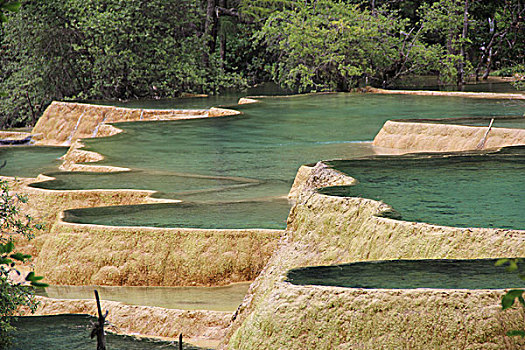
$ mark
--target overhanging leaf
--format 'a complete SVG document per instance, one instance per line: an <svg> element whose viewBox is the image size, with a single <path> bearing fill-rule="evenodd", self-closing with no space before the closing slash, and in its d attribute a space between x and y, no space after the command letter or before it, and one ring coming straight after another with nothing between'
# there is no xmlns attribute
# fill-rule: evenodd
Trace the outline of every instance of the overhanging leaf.
<svg viewBox="0 0 525 350"><path fill-rule="evenodd" d="M28 254L23 254L23 253L18 252L10 255L9 257L19 261L23 262L32 257Z"/></svg>
<svg viewBox="0 0 525 350"><path fill-rule="evenodd" d="M25 280L27 281L31 281L35 276L35 273L33 272L28 272L30 273L26 276Z"/></svg>
<svg viewBox="0 0 525 350"><path fill-rule="evenodd" d="M511 290L505 294L502 298L502 309L504 310L509 308L512 307L516 298L521 298L523 301L523 299L522 295L525 291L520 289L518 290Z"/></svg>
<svg viewBox="0 0 525 350"><path fill-rule="evenodd" d="M518 336L525 337L525 331L523 330L511 330L506 333L507 336Z"/></svg>
<svg viewBox="0 0 525 350"><path fill-rule="evenodd" d="M11 241L8 242L4 244L0 245L0 254L7 254L12 252L14 248L14 243Z"/></svg>
<svg viewBox="0 0 525 350"><path fill-rule="evenodd" d="M3 5L2 8L3 8L9 11L16 12L20 9L21 5L21 2L17 1L14 1Z"/></svg>
<svg viewBox="0 0 525 350"><path fill-rule="evenodd" d="M4 265L4 264L8 265L6 264L12 264L13 262L12 260L5 257L0 257L0 264Z"/></svg>
<svg viewBox="0 0 525 350"><path fill-rule="evenodd" d="M31 285L35 287L44 288L48 287L49 285L50 284L39 282L37 282L31 281Z"/></svg>
<svg viewBox="0 0 525 350"><path fill-rule="evenodd" d="M510 259L506 258L501 258L503 259L498 259L495 264L495 266L502 266L509 262Z"/></svg>

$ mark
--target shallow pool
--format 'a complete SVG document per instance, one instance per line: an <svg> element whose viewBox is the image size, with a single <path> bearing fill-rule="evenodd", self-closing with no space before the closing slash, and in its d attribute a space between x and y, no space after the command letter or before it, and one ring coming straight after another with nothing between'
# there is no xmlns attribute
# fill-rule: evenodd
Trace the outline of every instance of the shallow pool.
<svg viewBox="0 0 525 350"><path fill-rule="evenodd" d="M64 221L75 223L108 225L113 226L141 226L164 227L199 228L208 229L238 229L247 228L282 229L286 228L286 221L290 207L287 199L264 201L231 202L215 203L190 203L186 202L180 203L114 206L76 209L64 211Z"/></svg>
<svg viewBox="0 0 525 350"><path fill-rule="evenodd" d="M38 295L59 299L93 299L93 290L97 289L102 300L116 301L134 305L153 306L171 309L196 310L231 311L235 311L241 303L249 287L250 283L237 283L231 285L220 287L126 287L104 286L50 286L38 291Z"/></svg>
<svg viewBox="0 0 525 350"><path fill-rule="evenodd" d="M452 97L358 94L327 94L323 95L267 98L256 104L237 106L244 114L231 117L161 122L121 123L116 125L126 132L111 137L84 140L87 150L99 152L106 157L100 164L131 168L129 173L94 174L82 173L51 173L57 180L34 185L41 188L56 189L132 188L159 191L153 196L192 202L186 206L162 205L143 207L109 208L92 209L70 213L73 222L88 222L100 218L99 223L119 225L155 225L163 227L180 224L187 227L283 228L289 207L277 199L287 195L298 168L303 164L314 163L323 159L346 159L374 155L375 151L370 142L386 120L405 118L433 118L511 116L523 115L525 101L467 99ZM26 166L32 163L33 154L20 152L16 156L17 161ZM163 109L177 106L161 101ZM181 224L180 218L196 218ZM117 213L123 220L112 220ZM248 204L235 202L250 202L253 209L247 208ZM35 154L43 151L33 147ZM148 107L154 107L149 100ZM126 217L125 211L132 213Z"/></svg>

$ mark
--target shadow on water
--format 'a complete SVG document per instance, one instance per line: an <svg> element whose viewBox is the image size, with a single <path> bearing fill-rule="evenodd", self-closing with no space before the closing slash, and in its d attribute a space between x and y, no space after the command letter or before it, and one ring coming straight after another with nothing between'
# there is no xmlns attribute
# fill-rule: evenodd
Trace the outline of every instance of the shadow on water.
<svg viewBox="0 0 525 350"><path fill-rule="evenodd" d="M90 350L95 349L97 345L96 340L89 337L96 318L86 315L59 315L57 316L36 316L20 317L12 324L18 329L14 333L14 345L8 350L32 350L53 349ZM144 338L111 334L107 334L106 337L107 350L149 350L172 349L179 349L177 341L170 342ZM183 343L183 349L192 350L198 350L202 348Z"/></svg>
<svg viewBox="0 0 525 350"><path fill-rule="evenodd" d="M499 259L475 259L463 260L447 259L445 260L401 260L362 262L340 265L299 268L289 271L287 275L287 282L298 285L310 285L333 286L352 288L383 289L405 289L424 288L447 289L496 289L519 288L525 287L525 281L519 279L516 272L507 272L504 267L496 267L495 262Z"/></svg>
<svg viewBox="0 0 525 350"><path fill-rule="evenodd" d="M163 227L199 228L210 229L242 229L247 228L284 229L286 225L286 220L290 206L286 198L281 200L220 203L179 203L134 205L99 207L68 210L64 212L64 221L73 223L106 225L115 226L140 226Z"/></svg>

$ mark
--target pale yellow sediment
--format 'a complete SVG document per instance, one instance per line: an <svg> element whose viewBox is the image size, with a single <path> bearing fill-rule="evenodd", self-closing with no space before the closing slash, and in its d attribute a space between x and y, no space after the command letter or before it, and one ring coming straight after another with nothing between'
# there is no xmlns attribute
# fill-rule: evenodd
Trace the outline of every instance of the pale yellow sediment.
<svg viewBox="0 0 525 350"><path fill-rule="evenodd" d="M221 117L228 116L239 115L240 113L241 112L229 109L214 107L213 107L209 109L207 116L210 117Z"/></svg>
<svg viewBox="0 0 525 350"><path fill-rule="evenodd" d="M297 173L292 186L287 197L291 203L296 203L301 197L319 187L351 185L356 183L356 180L342 173L327 166L323 162L318 162L316 166L310 166L304 165L300 167ZM319 171L319 167L323 169L323 171Z"/></svg>
<svg viewBox="0 0 525 350"><path fill-rule="evenodd" d="M51 180L54 178L42 175L39 175L37 179L31 178L22 178L0 177L0 178L9 182L10 190L13 194L22 194L28 196L28 203L22 203L21 208L24 214L30 215L35 221L44 224L43 229L35 231L36 237L29 241L21 238L17 244L17 248L24 252L32 255L35 261L38 261L38 257L43 244L48 237L54 225L59 218L62 211L69 209L104 206L158 203L159 199L154 199L150 197L155 191L139 190L50 190L37 188L29 186L32 183ZM164 202L172 202L171 200L159 200Z"/></svg>
<svg viewBox="0 0 525 350"><path fill-rule="evenodd" d="M276 230L252 229L227 230L221 229L165 228L143 227L123 227L67 223L59 220L53 227L42 247L35 268L38 274L45 275L48 283L57 284L86 285L153 286L210 286L225 285L230 283L251 281L259 274L273 252L282 231Z"/></svg>
<svg viewBox="0 0 525 350"><path fill-rule="evenodd" d="M390 120L385 123L373 141L373 146L413 152L444 152L474 150L478 149L483 139L487 136L482 149L494 149L508 146L525 145L525 129L515 129L494 127L487 133L488 127L455 125L449 124L422 123L416 122L396 121Z"/></svg>
<svg viewBox="0 0 525 350"><path fill-rule="evenodd" d="M95 163L104 159L104 156L96 152L83 150L84 144L80 140L76 140L69 148L66 154L61 157L63 161L59 168L60 170L67 171L103 172L116 172L129 171L129 168L102 165L82 164L80 163Z"/></svg>
<svg viewBox="0 0 525 350"><path fill-rule="evenodd" d="M31 133L26 132L6 131L0 131L0 139L16 140L20 140L24 139L29 136L31 136Z"/></svg>
<svg viewBox="0 0 525 350"><path fill-rule="evenodd" d="M221 229L165 228L143 227L119 227L68 223L61 220L60 214L67 209L119 205L143 204L176 201L150 198L153 191L133 190L93 190L71 191L47 190L27 186L31 179L11 180L13 192L27 194L31 206L24 205L23 210L37 220L46 224L44 230L36 232L36 238L30 241L21 240L18 249L33 255L37 273L46 276L46 281L53 284L144 285L172 286L195 285L222 285L253 280L265 265L276 245L282 230L250 229L229 230ZM41 175L41 181L52 179Z"/></svg>
<svg viewBox="0 0 525 350"><path fill-rule="evenodd" d="M293 268L308 266L340 264L361 261L400 259L464 259L510 257L519 257L525 255L525 231L481 228L457 228L402 221L381 217L382 213L388 212L392 208L382 202L360 198L326 196L316 192L315 187L322 187L323 172L329 170L320 163L310 171L310 177L301 185L302 191L290 213L287 230L279 246L260 275L252 285L221 347L232 349L309 349L313 348L392 349L408 348L421 349L490 349L519 348L524 340L504 336L507 330L525 328L522 311L501 311L500 298L504 290L371 290L333 287L295 286L285 281L287 272Z"/></svg>
<svg viewBox="0 0 525 350"><path fill-rule="evenodd" d="M469 92L447 91L439 91L417 90L389 90L367 87L365 91L369 93L386 94L399 94L406 95L429 96L436 96L457 97L470 98L493 99L514 99L525 100L525 94L517 93L500 93L478 92Z"/></svg>
<svg viewBox="0 0 525 350"><path fill-rule="evenodd" d="M198 118L216 117L239 114L241 112L220 108L212 108L208 110L154 110L125 108L77 103L59 102L54 101L45 111L33 129L32 134L38 135L37 145L68 145L78 139L110 136L118 133L120 129L107 125L111 123L135 121L170 120L178 120Z"/></svg>
<svg viewBox="0 0 525 350"><path fill-rule="evenodd" d="M240 105L247 104L259 103L260 101L256 99L250 98L240 98L237 103L238 104Z"/></svg>

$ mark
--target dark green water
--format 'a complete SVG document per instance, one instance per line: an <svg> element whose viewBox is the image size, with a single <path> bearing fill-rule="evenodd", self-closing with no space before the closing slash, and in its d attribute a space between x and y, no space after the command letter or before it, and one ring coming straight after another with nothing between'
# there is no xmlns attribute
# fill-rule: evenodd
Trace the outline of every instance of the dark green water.
<svg viewBox="0 0 525 350"><path fill-rule="evenodd" d="M64 220L68 222L90 224L96 224L118 226L142 226L220 229L255 228L281 229L286 227L286 221L290 207L286 199L280 200L244 202L222 203L208 203L204 204L194 203L153 204L143 205L115 206L68 210L64 212Z"/></svg>
<svg viewBox="0 0 525 350"><path fill-rule="evenodd" d="M525 229L525 187L523 183L525 179L525 147L511 147L500 152L481 155L415 155L391 157L387 156L383 157L378 156L371 159L334 161L327 163L336 169L357 179L359 183L354 186L343 186L324 188L319 191L327 195L360 197L380 200L392 206L400 215L402 220L423 222L441 225L461 227L489 227L513 229Z"/></svg>
<svg viewBox="0 0 525 350"><path fill-rule="evenodd" d="M505 93L522 94L525 92L519 91L508 82L494 81L491 77L488 81L481 80L477 82L469 82L459 89L457 85L439 85L437 77L433 76L408 76L410 77L401 78L400 80L393 89L419 90L450 91L479 92Z"/></svg>
<svg viewBox="0 0 525 350"><path fill-rule="evenodd" d="M456 260L452 259L444 260L404 260L361 262L341 265L299 268L289 271L287 275L287 281L297 285L310 285L333 286L352 288L383 289L403 289L426 288L449 289L492 289L525 288L525 282L519 278L517 272L507 272L504 267L495 267L496 259Z"/></svg>
<svg viewBox="0 0 525 350"><path fill-rule="evenodd" d="M59 315L55 316L38 316L20 317L12 324L18 329L14 334L14 344L9 350L45 350L49 349L58 350L92 350L97 348L96 339L90 339L90 334L96 318L86 315ZM106 348L109 350L145 350L178 349L178 342L169 342L150 339L141 339L129 336L125 336L110 334L106 334ZM183 342L183 349L196 350L201 349Z"/></svg>
<svg viewBox="0 0 525 350"><path fill-rule="evenodd" d="M62 163L58 158L65 154L67 151L67 147L44 147L22 146L7 146L5 147L0 147L0 164L6 161L6 166L0 169L0 175L6 176L27 177L35 177L43 173L55 170Z"/></svg>
<svg viewBox="0 0 525 350"><path fill-rule="evenodd" d="M82 286L50 286L38 291L38 294L52 298L61 299L93 299L93 290L97 289L102 300L106 300L122 302L126 304L149 306L154 306L171 309L194 310L206 310L234 312L241 303L248 290L250 283L236 283L231 285L219 287L148 287Z"/></svg>
<svg viewBox="0 0 525 350"><path fill-rule="evenodd" d="M91 103L95 104L131 108L158 109L207 109L213 107L237 104L238 100L243 97L250 96L270 96L287 95L292 94L292 91L280 88L277 84L271 83L266 83L253 87L249 88L243 91L224 91L219 95L212 95L204 97L185 97L169 99L162 99L118 101L99 100L89 101L79 101L82 103Z"/></svg>

